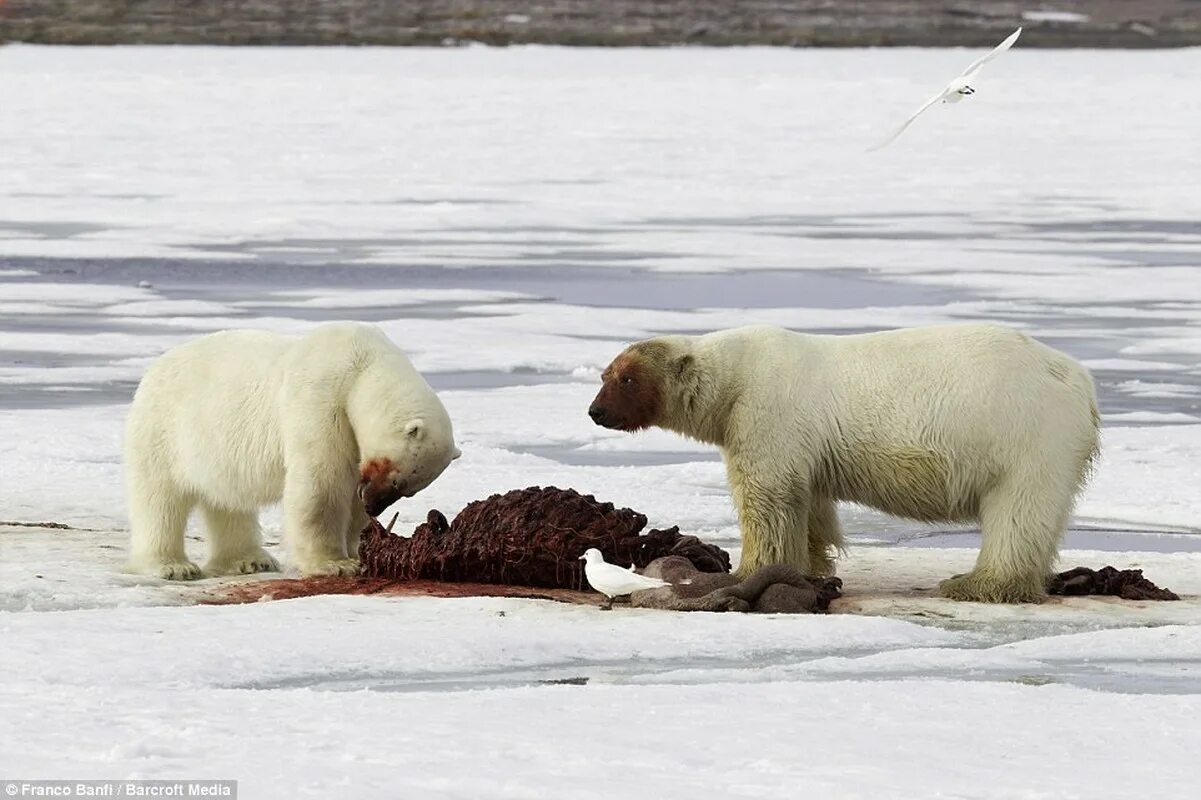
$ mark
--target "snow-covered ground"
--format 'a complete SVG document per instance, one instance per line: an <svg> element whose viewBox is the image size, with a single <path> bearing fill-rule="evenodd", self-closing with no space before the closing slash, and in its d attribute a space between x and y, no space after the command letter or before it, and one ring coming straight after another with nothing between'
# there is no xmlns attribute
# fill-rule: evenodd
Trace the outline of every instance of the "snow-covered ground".
<svg viewBox="0 0 1201 800"><path fill-rule="evenodd" d="M770 796L788 790L847 797L1194 797L1201 770L1201 196L1198 192L1201 52L1026 52L1019 47L988 67L969 102L930 111L886 151L862 152L975 55L955 50L438 50L0 49L0 522L64 521L78 530L0 526L0 777L238 777L245 797L615 797ZM181 586L119 574L125 538L118 452L125 406L147 362L172 344L230 325L300 331L329 318L375 320L412 355L450 407L465 456L415 501L398 506L401 528L495 491L535 484L577 487L737 550L737 525L713 451L656 431L633 437L595 428L584 414L604 364L631 338L760 322L831 333L980 318L1018 326L1081 359L1095 371L1105 423L1103 459L1068 538L1062 564L1137 566L1187 599L1163 604L1081 599L1002 609L933 598L937 580L970 567L976 536L845 509L853 550L840 567L847 594L830 617L765 618L588 609L524 600L332 597L221 607L193 604L219 580ZM266 514L267 533L278 542L279 514Z"/></svg>

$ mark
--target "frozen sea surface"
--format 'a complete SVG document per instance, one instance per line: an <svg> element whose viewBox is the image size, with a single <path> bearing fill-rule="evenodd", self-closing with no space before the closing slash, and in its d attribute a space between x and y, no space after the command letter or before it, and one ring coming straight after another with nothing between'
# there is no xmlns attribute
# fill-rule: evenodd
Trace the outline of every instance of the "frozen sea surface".
<svg viewBox="0 0 1201 800"><path fill-rule="evenodd" d="M1193 797L1201 777L1201 535L1201 149L1195 141L1201 113L1201 52L1012 51L985 71L968 103L932 109L886 151L863 152L976 53L956 50L407 50L3 47L0 51L0 522L65 521L76 530L0 526L0 775L105 777L236 776L246 796L760 797L791 789L844 797ZM297 332L336 318L380 323L442 392L465 456L415 501L398 506L402 528L494 492L531 484L573 486L738 551L737 524L713 450L657 431L630 437L594 427L584 414L603 367L630 339L758 322L832 333L967 320L1006 322L1082 359L1095 373L1104 421L1102 460L1068 534L1062 565L1135 567L1186 596L1179 604L1079 598L1023 608L955 604L932 596L938 579L970 568L979 535L967 528L934 528L844 508L852 550L839 566L848 591L829 617L763 618L584 609L522 600L329 597L221 608L194 604L230 579L181 586L120 574L126 533L119 451L124 409L145 366L168 346L231 325ZM269 544L279 555L279 514L264 515ZM597 783L581 780L598 763L613 765ZM188 548L201 559L205 543L193 529Z"/></svg>

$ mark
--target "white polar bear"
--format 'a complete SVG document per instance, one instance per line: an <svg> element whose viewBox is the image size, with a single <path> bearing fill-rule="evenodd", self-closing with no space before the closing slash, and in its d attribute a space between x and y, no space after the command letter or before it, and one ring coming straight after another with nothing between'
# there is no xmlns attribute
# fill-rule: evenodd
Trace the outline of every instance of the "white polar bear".
<svg viewBox="0 0 1201 800"><path fill-rule="evenodd" d="M202 572L184 553L185 524L193 507L201 506L212 550L205 570L212 574L245 573L279 569L274 559L263 549L257 515L259 507L284 501L284 541L296 566L305 574L353 574L357 569L358 536L366 522L401 497L409 497L429 485L458 455L450 419L440 400L402 352L376 327L362 324L342 323L321 326L302 338L245 329L211 334L173 349L152 364L139 386L126 421L125 466L131 532L130 570L175 579L193 579Z"/></svg>
<svg viewBox="0 0 1201 800"><path fill-rule="evenodd" d="M743 545L740 573L747 574L771 563L788 563L809 574L830 574L830 551L844 547L834 502L853 501L896 515L927 521L980 521L984 540L973 572L944 581L940 591L951 598L997 602L1025 602L1041 598L1072 508L1097 452L1099 419L1093 383L1086 369L1069 357L1009 328L974 324L916 328L861 335L804 335L773 327L746 327L699 336L664 336L631 345L610 364L589 413L597 424L626 431L656 425L720 447L740 520Z"/></svg>

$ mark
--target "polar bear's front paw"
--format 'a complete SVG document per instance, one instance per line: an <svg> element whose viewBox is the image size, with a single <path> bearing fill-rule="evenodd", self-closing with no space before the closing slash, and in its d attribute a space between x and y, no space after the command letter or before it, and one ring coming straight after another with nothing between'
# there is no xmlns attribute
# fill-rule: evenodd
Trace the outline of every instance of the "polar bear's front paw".
<svg viewBox="0 0 1201 800"><path fill-rule="evenodd" d="M202 577L202 569L197 565L189 561L179 561L162 563L153 568L150 572L168 580L195 580Z"/></svg>
<svg viewBox="0 0 1201 800"><path fill-rule="evenodd" d="M359 574L360 564L358 558L347 558L343 559L334 559L323 561L318 561L301 565L300 570L304 576L317 576L321 575L334 576L354 576Z"/></svg>
<svg viewBox="0 0 1201 800"><path fill-rule="evenodd" d="M233 574L251 574L272 571L280 571L277 560L264 550L259 551L241 556L216 562L210 562L206 567L206 571L212 574L226 575Z"/></svg>

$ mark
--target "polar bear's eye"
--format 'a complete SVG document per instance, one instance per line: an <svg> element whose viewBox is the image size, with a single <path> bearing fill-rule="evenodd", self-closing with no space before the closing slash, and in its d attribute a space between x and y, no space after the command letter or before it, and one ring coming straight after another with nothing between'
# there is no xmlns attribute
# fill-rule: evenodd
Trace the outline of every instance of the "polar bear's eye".
<svg viewBox="0 0 1201 800"><path fill-rule="evenodd" d="M620 383L623 385L631 385L635 382L633 378L629 376L624 376L620 378Z"/></svg>

